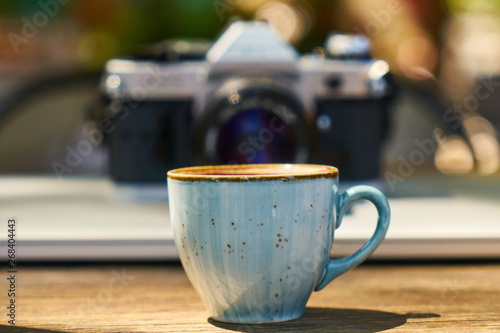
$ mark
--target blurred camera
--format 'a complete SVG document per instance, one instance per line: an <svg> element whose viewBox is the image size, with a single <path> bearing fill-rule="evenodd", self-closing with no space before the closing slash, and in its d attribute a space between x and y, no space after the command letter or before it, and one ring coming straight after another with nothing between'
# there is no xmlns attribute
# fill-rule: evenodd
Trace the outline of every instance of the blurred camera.
<svg viewBox="0 0 500 333"><path fill-rule="evenodd" d="M125 182L146 182L165 181L166 170L191 165L271 163L316 163L334 165L342 169L342 179L361 180L378 178L380 163L380 150L388 123L388 106L393 96L388 65L383 61L369 58L367 40L358 36L333 35L328 38L324 48L318 48L317 52L302 56L289 44L278 36L266 22L235 22L211 45L181 41L169 45L160 56L130 60L114 59L107 63L102 85L109 102L104 115L107 125L103 131L109 144L111 175L114 180Z"/></svg>

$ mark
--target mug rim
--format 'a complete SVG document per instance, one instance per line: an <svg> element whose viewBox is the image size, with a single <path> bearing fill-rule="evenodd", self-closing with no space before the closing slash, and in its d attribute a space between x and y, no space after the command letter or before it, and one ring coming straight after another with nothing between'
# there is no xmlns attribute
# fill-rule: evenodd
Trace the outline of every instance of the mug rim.
<svg viewBox="0 0 500 333"><path fill-rule="evenodd" d="M186 182L206 181L215 182L240 182L263 181L294 181L310 179L329 178L334 178L338 177L338 169L334 166L315 164L298 164L291 163L287 164L251 164L229 165L221 165L199 166L180 168L174 169L167 172L167 178L174 180Z"/></svg>

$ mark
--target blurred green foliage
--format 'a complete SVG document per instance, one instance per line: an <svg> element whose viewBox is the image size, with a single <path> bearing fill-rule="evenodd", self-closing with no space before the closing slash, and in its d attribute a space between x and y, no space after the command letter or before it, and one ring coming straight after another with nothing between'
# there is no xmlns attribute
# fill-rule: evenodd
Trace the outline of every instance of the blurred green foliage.
<svg viewBox="0 0 500 333"><path fill-rule="evenodd" d="M181 38L185 37L214 39L229 22L237 17L243 19L253 19L253 13L240 10L238 3L255 0L101 0L70 0L65 4L60 4L57 15L51 19L51 23L59 21L71 22L87 31L102 32L112 36L118 46L116 50L117 54L124 54L148 44L171 38ZM315 17L310 31L298 46L303 51L310 51L313 47L322 45L327 32L333 29L338 30L345 30L336 23L336 18L333 14L339 6L340 1L324 0L296 0ZM0 5L0 16L13 18L32 17L36 12L41 10L40 2L53 3L58 0L21 0L11 1L1 0ZM222 18L215 8L217 4L227 6Z"/></svg>

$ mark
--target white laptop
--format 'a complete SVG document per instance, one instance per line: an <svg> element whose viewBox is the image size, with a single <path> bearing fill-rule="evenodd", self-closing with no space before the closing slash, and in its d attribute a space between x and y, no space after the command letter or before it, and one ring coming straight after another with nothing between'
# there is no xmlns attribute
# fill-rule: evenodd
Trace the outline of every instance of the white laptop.
<svg viewBox="0 0 500 333"><path fill-rule="evenodd" d="M7 219L16 219L16 254L19 261L73 261L124 260L131 261L178 260L169 217L166 183L153 186L137 187L118 186L106 178L67 177L60 181L54 177L5 177L0 177L0 220L4 230L2 234L7 235ZM372 259L487 258L500 258L500 179L489 189L499 195L455 194L441 190L441 185L433 180L419 181L408 180L404 189L424 189L428 196L402 196L389 199L392 213L391 224L385 240L371 257ZM376 210L371 204L359 204L352 207L353 214L345 217L340 228L336 232L332 255L339 257L352 253L364 244L376 227ZM1 238L1 256L7 257L6 236Z"/></svg>

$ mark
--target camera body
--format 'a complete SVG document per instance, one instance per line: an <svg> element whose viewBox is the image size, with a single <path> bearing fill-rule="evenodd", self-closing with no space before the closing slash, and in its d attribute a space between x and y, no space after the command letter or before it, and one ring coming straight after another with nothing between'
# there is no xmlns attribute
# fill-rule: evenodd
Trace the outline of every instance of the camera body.
<svg viewBox="0 0 500 333"><path fill-rule="evenodd" d="M334 165L342 169L342 179L361 180L378 178L380 163L380 150L387 127L388 117L387 110L392 94L388 78L388 66L384 61L370 59L352 60L327 58L323 53L300 56L292 46L275 34L266 22L234 22L206 52L199 57L180 57L176 60L165 61L151 60L109 60L101 85L109 101L104 117L107 123L106 139L110 147L110 170L113 180L123 182L164 182L166 172L174 168L193 165L270 163L313 163ZM177 50L189 46L180 41Z"/></svg>

